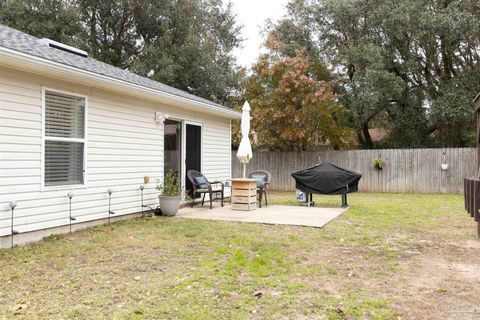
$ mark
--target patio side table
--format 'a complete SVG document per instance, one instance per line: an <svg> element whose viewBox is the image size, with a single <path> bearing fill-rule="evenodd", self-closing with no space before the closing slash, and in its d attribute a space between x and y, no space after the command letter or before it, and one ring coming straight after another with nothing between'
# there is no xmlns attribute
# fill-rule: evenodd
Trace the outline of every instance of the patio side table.
<svg viewBox="0 0 480 320"><path fill-rule="evenodd" d="M256 209L257 196L256 185L256 179L232 179L232 185L231 206L232 210L251 211Z"/></svg>

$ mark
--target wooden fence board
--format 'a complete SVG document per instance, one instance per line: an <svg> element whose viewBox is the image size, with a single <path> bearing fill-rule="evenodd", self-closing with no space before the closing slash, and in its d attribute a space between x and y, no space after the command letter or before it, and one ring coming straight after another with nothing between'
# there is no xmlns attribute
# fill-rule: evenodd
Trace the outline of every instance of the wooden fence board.
<svg viewBox="0 0 480 320"><path fill-rule="evenodd" d="M446 149L390 149L334 151L329 150L316 152L255 152L253 158L247 166L247 172L259 169L270 171L272 175L271 189L277 190L294 191L295 185L291 173L317 164L321 162L329 162L363 174L358 190L366 192L413 193L429 193L462 194L464 189L464 177L476 176L476 148L448 148ZM241 165L236 157L236 151L232 152L232 177L241 177L242 173ZM386 162L383 170L374 169L371 164L372 160L381 156ZM448 170L441 170L444 151L449 165Z"/></svg>

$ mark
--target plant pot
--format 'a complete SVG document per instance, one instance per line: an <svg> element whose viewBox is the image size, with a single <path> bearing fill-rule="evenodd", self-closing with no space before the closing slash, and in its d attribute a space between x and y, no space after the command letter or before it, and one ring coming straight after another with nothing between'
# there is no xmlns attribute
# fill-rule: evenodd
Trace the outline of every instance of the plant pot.
<svg viewBox="0 0 480 320"><path fill-rule="evenodd" d="M442 170L447 170L449 166L447 163L442 163L441 166Z"/></svg>
<svg viewBox="0 0 480 320"><path fill-rule="evenodd" d="M179 209L180 205L180 196L172 196L174 197L159 195L160 208L161 208L162 215L169 216L175 216L177 213Z"/></svg>

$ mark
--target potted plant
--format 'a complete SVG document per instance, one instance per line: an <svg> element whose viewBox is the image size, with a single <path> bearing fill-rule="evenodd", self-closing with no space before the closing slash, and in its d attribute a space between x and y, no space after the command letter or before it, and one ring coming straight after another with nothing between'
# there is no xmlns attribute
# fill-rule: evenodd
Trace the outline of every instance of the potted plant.
<svg viewBox="0 0 480 320"><path fill-rule="evenodd" d="M175 216L177 213L180 206L181 195L180 180L177 173L170 169L164 177L163 185L158 179L156 189L160 191L159 200L160 204L160 208L163 215L168 216Z"/></svg>
<svg viewBox="0 0 480 320"><path fill-rule="evenodd" d="M385 161L381 158L377 158L372 160L372 165L375 169L380 170L382 170L385 163Z"/></svg>

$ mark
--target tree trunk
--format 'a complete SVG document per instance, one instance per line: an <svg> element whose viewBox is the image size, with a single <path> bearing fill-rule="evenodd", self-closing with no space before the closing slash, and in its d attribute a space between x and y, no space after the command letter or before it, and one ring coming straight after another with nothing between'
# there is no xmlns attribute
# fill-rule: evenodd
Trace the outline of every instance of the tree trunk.
<svg viewBox="0 0 480 320"><path fill-rule="evenodd" d="M364 139L364 147L369 149L373 148L373 142L370 134L369 131L368 123L364 123L362 127L362 131Z"/></svg>
<svg viewBox="0 0 480 320"><path fill-rule="evenodd" d="M365 144L365 140L362 134L361 130L357 130L356 132L358 140L361 146L363 146Z"/></svg>

